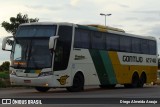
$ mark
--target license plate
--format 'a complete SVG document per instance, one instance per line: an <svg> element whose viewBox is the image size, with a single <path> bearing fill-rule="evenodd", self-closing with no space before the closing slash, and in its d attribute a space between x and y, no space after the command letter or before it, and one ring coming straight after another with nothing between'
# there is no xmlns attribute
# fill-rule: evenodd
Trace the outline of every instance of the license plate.
<svg viewBox="0 0 160 107"><path fill-rule="evenodd" d="M24 83L31 83L31 80L24 80Z"/></svg>

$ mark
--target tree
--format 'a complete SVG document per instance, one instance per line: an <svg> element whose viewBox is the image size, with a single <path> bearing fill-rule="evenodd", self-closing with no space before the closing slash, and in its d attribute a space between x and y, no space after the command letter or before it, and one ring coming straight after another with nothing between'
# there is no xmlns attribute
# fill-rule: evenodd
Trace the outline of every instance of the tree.
<svg viewBox="0 0 160 107"><path fill-rule="evenodd" d="M11 17L10 20L11 23L4 21L2 23L2 28L3 26L8 33L12 33L12 35L15 35L18 27L20 24L25 23L37 22L40 20L37 18L32 19L34 18L28 18L28 15L27 14L23 15L20 13L19 14L18 13L16 17Z"/></svg>
<svg viewBox="0 0 160 107"><path fill-rule="evenodd" d="M0 71L9 71L10 62L6 61L1 64L3 65L0 65Z"/></svg>

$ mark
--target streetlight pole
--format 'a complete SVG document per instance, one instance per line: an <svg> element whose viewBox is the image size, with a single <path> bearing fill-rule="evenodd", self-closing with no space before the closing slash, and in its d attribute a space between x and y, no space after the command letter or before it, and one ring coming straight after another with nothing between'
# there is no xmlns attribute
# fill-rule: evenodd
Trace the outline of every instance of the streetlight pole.
<svg viewBox="0 0 160 107"><path fill-rule="evenodd" d="M106 25L106 16L111 16L113 14L106 14L100 13L101 16L105 16L105 27Z"/></svg>

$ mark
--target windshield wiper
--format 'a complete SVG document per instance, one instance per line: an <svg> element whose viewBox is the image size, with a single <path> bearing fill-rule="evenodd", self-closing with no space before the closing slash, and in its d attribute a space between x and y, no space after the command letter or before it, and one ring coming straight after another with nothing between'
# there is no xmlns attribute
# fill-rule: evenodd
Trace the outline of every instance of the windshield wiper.
<svg viewBox="0 0 160 107"><path fill-rule="evenodd" d="M27 43L26 49L24 55L25 60L27 60L27 55L28 45Z"/></svg>
<svg viewBox="0 0 160 107"><path fill-rule="evenodd" d="M26 63L27 63L26 66L25 74L26 73L30 72L29 71L28 68L31 55L32 45L32 38L29 44L30 48L27 48L29 49L28 52ZM28 49L26 49L26 50L27 50ZM27 52L26 51L26 53L27 53Z"/></svg>

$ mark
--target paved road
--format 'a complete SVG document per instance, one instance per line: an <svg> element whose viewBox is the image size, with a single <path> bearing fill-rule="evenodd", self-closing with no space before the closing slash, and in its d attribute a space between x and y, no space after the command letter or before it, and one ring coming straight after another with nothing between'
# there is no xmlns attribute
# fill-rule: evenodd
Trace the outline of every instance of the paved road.
<svg viewBox="0 0 160 107"><path fill-rule="evenodd" d="M160 100L160 86L145 86L144 88L132 89L126 89L122 87L124 86L118 86L114 89L101 89L98 87L86 87L84 92L78 92L70 93L72 92L67 92L66 89L52 89L45 93L41 93L36 91L35 89L29 88L16 88L0 89L0 98L25 98L23 99L30 98L36 98L34 99L41 98L52 98L59 104L55 104L54 106L59 107L70 107L70 106L74 107L87 106L85 107L92 106L99 107L99 106L103 107L108 106L102 103L104 103L109 100L111 100L109 101L115 100L115 102L121 100L122 97L123 98L140 98L141 101L141 98L159 98L159 102ZM122 104L117 104L115 105L111 104L110 107L118 106L119 107L123 107L128 106L128 105ZM154 106L160 106L158 105L142 105L142 104L139 106L143 107L143 106L147 107ZM76 103L85 103L85 104L81 105L77 105ZM135 107L133 106L138 106L134 104L130 105L129 103L129 106ZM16 105L16 107L18 107L23 106L21 105ZM8 107L10 105L3 105L3 107L7 106ZM38 106L37 104L37 107L42 107L45 105ZM67 101L69 104L63 104L61 103L66 103ZM90 104L86 104L87 103L85 102L90 102ZM51 105L46 105L49 106L53 106ZM72 104L72 102L74 103L76 104ZM121 98L120 99L116 99L119 98ZM26 106L27 107L27 105L23 105ZM36 107L35 104L34 107ZM51 100L53 99L48 99ZM92 103L93 101L93 105ZM0 106L2 106L1 104ZM99 100L100 99L102 100ZM79 102L80 101L82 102ZM101 103L103 104L100 104Z"/></svg>

